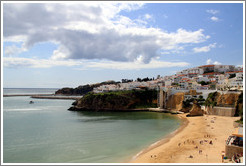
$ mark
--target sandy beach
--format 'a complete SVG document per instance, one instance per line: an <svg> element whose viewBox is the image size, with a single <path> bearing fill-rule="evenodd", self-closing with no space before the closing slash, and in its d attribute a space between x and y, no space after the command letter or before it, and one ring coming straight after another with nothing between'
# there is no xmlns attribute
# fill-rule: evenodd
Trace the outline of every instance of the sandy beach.
<svg viewBox="0 0 246 166"><path fill-rule="evenodd" d="M180 114L176 116L184 119L184 123L179 130L174 133L169 135L167 138L160 141L154 145L144 150L133 159L129 162L136 163L221 163L222 161L221 155L225 148L225 141L228 137L234 131L233 122L240 117L227 117L211 115L207 115L196 117L186 117L186 114Z"/></svg>

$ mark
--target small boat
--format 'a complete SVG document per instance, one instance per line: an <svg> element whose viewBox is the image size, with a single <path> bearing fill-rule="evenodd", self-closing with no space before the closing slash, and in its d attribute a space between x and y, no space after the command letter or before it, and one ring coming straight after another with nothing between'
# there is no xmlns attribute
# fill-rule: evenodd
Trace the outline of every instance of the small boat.
<svg viewBox="0 0 246 166"><path fill-rule="evenodd" d="M30 101L29 104L34 104L34 102L32 101Z"/></svg>

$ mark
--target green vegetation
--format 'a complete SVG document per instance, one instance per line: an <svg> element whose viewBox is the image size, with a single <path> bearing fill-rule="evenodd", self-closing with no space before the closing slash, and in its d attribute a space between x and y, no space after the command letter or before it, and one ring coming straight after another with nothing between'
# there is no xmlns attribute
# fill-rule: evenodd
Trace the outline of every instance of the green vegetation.
<svg viewBox="0 0 246 166"><path fill-rule="evenodd" d="M240 120L236 121L237 122L242 124L243 122L243 93L241 93L238 98L237 105L236 104L236 109L235 116L240 116L241 117Z"/></svg>
<svg viewBox="0 0 246 166"><path fill-rule="evenodd" d="M236 76L235 72L234 74L230 74L229 79L232 78L236 77Z"/></svg>
<svg viewBox="0 0 246 166"><path fill-rule="evenodd" d="M192 106L192 104L194 101L195 99L197 102L197 104L201 106L202 105L204 105L205 101L204 103L205 100L201 94L198 98L191 98L184 101L183 102L183 108L187 108Z"/></svg>
<svg viewBox="0 0 246 166"><path fill-rule="evenodd" d="M156 100L157 102L157 92L158 91L154 90L144 89L146 90L138 90L118 91L114 91L102 93L95 93L91 92L87 93L84 97L80 99L78 106L82 108L94 110L116 110L133 109L148 108L152 107L157 107Z"/></svg>
<svg viewBox="0 0 246 166"><path fill-rule="evenodd" d="M176 85L177 86L181 86L177 83L173 83L170 85L175 86Z"/></svg>
<svg viewBox="0 0 246 166"><path fill-rule="evenodd" d="M197 102L200 106L205 104L205 100L202 95L200 95L197 100Z"/></svg>
<svg viewBox="0 0 246 166"><path fill-rule="evenodd" d="M141 79L142 78L137 78L136 81L141 82L145 82L154 80L154 78L149 78L148 77Z"/></svg>
<svg viewBox="0 0 246 166"><path fill-rule="evenodd" d="M217 95L217 92L212 92L214 93L209 93L208 98L207 96L207 100L206 98L204 105L205 103L205 106L212 106L213 107L217 105L217 101L216 103L215 99Z"/></svg>
<svg viewBox="0 0 246 166"><path fill-rule="evenodd" d="M241 118L235 122L242 124L243 124L243 107L241 110L240 108L239 115Z"/></svg>
<svg viewBox="0 0 246 166"><path fill-rule="evenodd" d="M190 98L192 99L188 99L184 101L183 102L183 108L187 108L192 106L192 104L191 104L194 100L194 98Z"/></svg>
<svg viewBox="0 0 246 166"><path fill-rule="evenodd" d="M89 92L93 91L93 88L98 87L102 85L105 85L116 84L120 82L110 81L104 81L106 82L96 83L98 84L93 84L89 85L89 84L76 87L77 88L63 88L56 91L55 94L70 95L83 95L88 93Z"/></svg>
<svg viewBox="0 0 246 166"><path fill-rule="evenodd" d="M202 85L202 86L210 84L210 82L209 82L202 81L198 83Z"/></svg>

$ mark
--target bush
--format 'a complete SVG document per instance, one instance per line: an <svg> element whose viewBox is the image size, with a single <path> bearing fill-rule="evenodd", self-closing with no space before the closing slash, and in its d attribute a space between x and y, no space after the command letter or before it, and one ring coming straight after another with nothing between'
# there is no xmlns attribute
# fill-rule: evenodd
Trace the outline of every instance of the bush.
<svg viewBox="0 0 246 166"><path fill-rule="evenodd" d="M214 93L209 93L208 97L207 98L204 103L206 107L207 106L212 106L213 107L217 105L217 101L216 103L215 99L217 95L217 92L212 92Z"/></svg>

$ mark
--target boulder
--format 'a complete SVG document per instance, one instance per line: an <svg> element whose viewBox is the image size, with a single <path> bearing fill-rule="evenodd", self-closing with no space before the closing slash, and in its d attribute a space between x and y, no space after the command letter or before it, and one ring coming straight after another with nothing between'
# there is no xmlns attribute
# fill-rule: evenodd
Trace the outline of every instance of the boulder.
<svg viewBox="0 0 246 166"><path fill-rule="evenodd" d="M186 116L203 116L204 113L200 106L200 104L199 106L196 100L194 100L192 108L190 111L190 113Z"/></svg>

